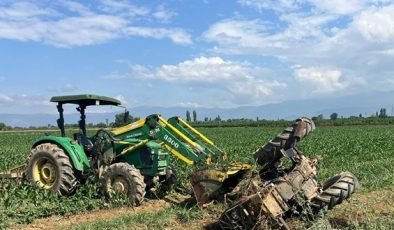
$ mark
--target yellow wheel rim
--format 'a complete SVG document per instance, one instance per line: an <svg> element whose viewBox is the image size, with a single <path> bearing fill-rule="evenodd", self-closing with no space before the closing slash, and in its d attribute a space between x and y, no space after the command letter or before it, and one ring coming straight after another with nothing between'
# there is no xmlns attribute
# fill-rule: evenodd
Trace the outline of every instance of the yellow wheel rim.
<svg viewBox="0 0 394 230"><path fill-rule="evenodd" d="M41 187L45 188L46 189L51 189L54 185L56 181L57 177L56 166L53 161L48 158L42 158L37 160L33 166L33 178L36 183Z"/></svg>
<svg viewBox="0 0 394 230"><path fill-rule="evenodd" d="M113 183L112 181L111 188L117 193L128 193L126 192L130 189L129 188L127 181L123 177L119 176L115 178L114 177Z"/></svg>

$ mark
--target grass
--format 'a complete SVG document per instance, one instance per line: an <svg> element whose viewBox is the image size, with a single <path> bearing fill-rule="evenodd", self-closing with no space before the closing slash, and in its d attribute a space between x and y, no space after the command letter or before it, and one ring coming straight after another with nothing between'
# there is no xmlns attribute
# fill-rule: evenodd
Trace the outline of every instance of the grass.
<svg viewBox="0 0 394 230"><path fill-rule="evenodd" d="M184 226L190 226L193 221L206 219L210 218L210 214L204 211L196 206L189 208L182 207L178 205L173 205L173 206L156 211L148 211L131 215L127 215L118 217L108 220L103 220L92 223L79 224L72 229L75 230L82 230L105 229L158 229L156 230L173 228L175 226L181 227Z"/></svg>
<svg viewBox="0 0 394 230"><path fill-rule="evenodd" d="M174 224L172 220L175 215L175 212L173 208L169 208L153 212L146 212L138 214L132 215L127 216L117 217L113 219L100 221L94 223L86 224L82 224L77 226L72 229L77 230L82 230L105 229L164 229L170 227Z"/></svg>

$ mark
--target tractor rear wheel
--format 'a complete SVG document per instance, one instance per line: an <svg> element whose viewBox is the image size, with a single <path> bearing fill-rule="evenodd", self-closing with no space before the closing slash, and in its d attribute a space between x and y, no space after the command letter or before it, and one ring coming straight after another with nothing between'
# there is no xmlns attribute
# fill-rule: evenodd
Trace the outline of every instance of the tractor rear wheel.
<svg viewBox="0 0 394 230"><path fill-rule="evenodd" d="M101 186L110 196L112 192L118 193L122 193L126 194L129 200L130 204L138 206L142 203L145 195L145 191L146 185L144 182L144 178L138 169L131 165L126 163L116 163L109 166L105 171L102 176L101 181Z"/></svg>
<svg viewBox="0 0 394 230"><path fill-rule="evenodd" d="M312 207L314 212L317 213L324 208L332 209L336 205L341 203L345 200L349 198L359 187L358 180L352 173L348 172L343 172L330 178L323 183L322 186L323 191L316 197L312 199Z"/></svg>
<svg viewBox="0 0 394 230"><path fill-rule="evenodd" d="M266 144L264 145L255 152L253 157L259 165L263 166L262 171L264 172L276 162L280 160L283 156L280 149L287 150L295 145L305 137L315 130L315 125L312 119L305 117L301 117L303 118L298 119L295 123L290 126L286 128L279 134Z"/></svg>
<svg viewBox="0 0 394 230"><path fill-rule="evenodd" d="M75 175L74 169L69 158L66 154L65 151L55 144L49 143L46 143L38 145L32 149L29 159L27 167L27 178L31 181L36 184L40 187L51 190L56 193L60 195L68 195L74 192L78 184L78 181Z"/></svg>

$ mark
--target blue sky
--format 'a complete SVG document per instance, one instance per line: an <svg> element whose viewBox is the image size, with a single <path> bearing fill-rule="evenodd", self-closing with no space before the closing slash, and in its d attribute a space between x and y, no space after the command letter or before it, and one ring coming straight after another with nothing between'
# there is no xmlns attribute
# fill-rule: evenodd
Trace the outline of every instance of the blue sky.
<svg viewBox="0 0 394 230"><path fill-rule="evenodd" d="M103 0L91 1L14 1L2 0L0 4L0 113L55 113L55 107L48 102L52 95L91 93L117 97L129 107L144 106L182 106L186 108L211 107L225 108L273 103L296 99L336 97L373 91L388 91L394 89L394 2L382 0L365 1L359 0L333 0L329 1L307 0L298 1L286 0L249 0L227 1L212 0L126 1Z"/></svg>

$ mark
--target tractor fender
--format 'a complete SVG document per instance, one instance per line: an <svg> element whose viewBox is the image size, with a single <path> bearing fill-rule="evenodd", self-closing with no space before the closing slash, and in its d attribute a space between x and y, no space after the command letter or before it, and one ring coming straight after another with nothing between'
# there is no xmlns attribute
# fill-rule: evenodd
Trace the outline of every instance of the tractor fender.
<svg viewBox="0 0 394 230"><path fill-rule="evenodd" d="M70 157L72 163L75 170L82 171L87 170L90 166L89 161L85 152L82 146L80 146L77 142L72 139L67 137L48 136L44 136L40 138L33 144L32 148L34 148L39 145L45 143L52 143L57 145L64 150L66 154Z"/></svg>

